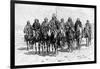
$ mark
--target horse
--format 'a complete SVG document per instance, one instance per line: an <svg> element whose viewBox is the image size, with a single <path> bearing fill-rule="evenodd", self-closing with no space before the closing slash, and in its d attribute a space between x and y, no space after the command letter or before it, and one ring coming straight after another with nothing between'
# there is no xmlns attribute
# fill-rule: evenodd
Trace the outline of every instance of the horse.
<svg viewBox="0 0 100 69"><path fill-rule="evenodd" d="M50 40L52 51L53 53L53 49L55 45L55 32L53 31L51 32L49 33L51 33Z"/></svg>
<svg viewBox="0 0 100 69"><path fill-rule="evenodd" d="M61 29L60 28L58 33L57 31L56 39L57 43L56 41L57 45L57 47L62 48L63 48L63 47L65 43L65 37L66 39L65 35L65 31Z"/></svg>
<svg viewBox="0 0 100 69"><path fill-rule="evenodd" d="M42 52L43 52L47 53L48 49L47 51L48 46L47 48L48 44L48 36L47 32L42 33L44 32L42 32L40 36L41 36L41 40L42 48Z"/></svg>
<svg viewBox="0 0 100 69"><path fill-rule="evenodd" d="M48 34L47 32L48 35L47 36L48 46L47 44L47 48L50 52L50 49L52 49L52 52L56 52L57 51L56 38L57 32L54 30L49 29Z"/></svg>
<svg viewBox="0 0 100 69"><path fill-rule="evenodd" d="M40 37L41 33L40 30L35 30L35 51L36 53L40 53L40 47L41 39L41 35Z"/></svg>
<svg viewBox="0 0 100 69"><path fill-rule="evenodd" d="M67 31L65 32L66 34L66 39L68 46L68 51L71 52L72 52L73 44L75 40L75 32L72 27L67 28Z"/></svg>
<svg viewBox="0 0 100 69"><path fill-rule="evenodd" d="M51 30L49 29L47 33L47 52L49 53L50 52L51 42L52 41L51 38Z"/></svg>

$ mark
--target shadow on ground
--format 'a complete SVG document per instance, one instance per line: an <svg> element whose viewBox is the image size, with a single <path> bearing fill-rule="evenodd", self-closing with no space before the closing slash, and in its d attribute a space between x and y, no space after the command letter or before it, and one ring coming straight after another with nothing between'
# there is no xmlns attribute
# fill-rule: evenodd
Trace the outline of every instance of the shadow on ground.
<svg viewBox="0 0 100 69"><path fill-rule="evenodd" d="M27 50L27 47L20 47L22 48L18 48L18 50Z"/></svg>
<svg viewBox="0 0 100 69"><path fill-rule="evenodd" d="M38 52L32 51L28 51L23 54L28 55L34 55L45 56L43 57L48 56L56 56L57 53L55 52L47 52L49 53L45 52Z"/></svg>

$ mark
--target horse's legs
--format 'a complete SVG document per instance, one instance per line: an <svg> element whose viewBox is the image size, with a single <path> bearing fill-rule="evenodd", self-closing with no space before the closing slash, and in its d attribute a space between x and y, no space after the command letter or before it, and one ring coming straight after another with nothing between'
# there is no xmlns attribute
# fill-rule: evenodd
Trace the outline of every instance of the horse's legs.
<svg viewBox="0 0 100 69"><path fill-rule="evenodd" d="M70 45L69 48L69 52L73 51L72 50L72 40L70 40L69 45Z"/></svg>
<svg viewBox="0 0 100 69"><path fill-rule="evenodd" d="M54 46L55 48L55 53L57 53L57 48L56 41Z"/></svg>
<svg viewBox="0 0 100 69"><path fill-rule="evenodd" d="M26 41L27 46L27 50L29 50L28 47L28 41Z"/></svg>
<svg viewBox="0 0 100 69"><path fill-rule="evenodd" d="M57 48L57 42L55 42L55 53L57 54L58 53L57 50L58 46Z"/></svg>
<svg viewBox="0 0 100 69"><path fill-rule="evenodd" d="M37 46L35 41L35 53L37 53Z"/></svg>
<svg viewBox="0 0 100 69"><path fill-rule="evenodd" d="M38 40L37 45L37 52L39 55L39 49L40 45Z"/></svg>
<svg viewBox="0 0 100 69"><path fill-rule="evenodd" d="M44 54L46 51L46 44L44 40Z"/></svg>
<svg viewBox="0 0 100 69"><path fill-rule="evenodd" d="M40 53L40 42L39 40L38 49L39 55Z"/></svg>
<svg viewBox="0 0 100 69"><path fill-rule="evenodd" d="M32 42L31 44L32 46L32 50L33 48L33 46L34 42Z"/></svg>
<svg viewBox="0 0 100 69"><path fill-rule="evenodd" d="M89 41L89 45L91 45L91 35L88 39Z"/></svg>
<svg viewBox="0 0 100 69"><path fill-rule="evenodd" d="M32 42L33 41L29 41L29 48L32 49L33 49Z"/></svg>
<svg viewBox="0 0 100 69"><path fill-rule="evenodd" d="M47 55L47 41L45 39L45 51Z"/></svg>
<svg viewBox="0 0 100 69"><path fill-rule="evenodd" d="M46 41L44 41L44 53L46 53Z"/></svg>
<svg viewBox="0 0 100 69"><path fill-rule="evenodd" d="M68 51L70 51L70 39L68 42Z"/></svg>
<svg viewBox="0 0 100 69"><path fill-rule="evenodd" d="M90 39L86 38L86 46L89 46L89 40Z"/></svg>
<svg viewBox="0 0 100 69"><path fill-rule="evenodd" d="M88 41L86 37L86 46L88 46Z"/></svg>
<svg viewBox="0 0 100 69"><path fill-rule="evenodd" d="M48 54L50 51L50 41L48 41Z"/></svg>
<svg viewBox="0 0 100 69"><path fill-rule="evenodd" d="M81 48L81 39L80 38L78 39L79 49Z"/></svg>
<svg viewBox="0 0 100 69"><path fill-rule="evenodd" d="M43 54L44 52L45 48L44 50L45 46L44 39L43 42Z"/></svg>
<svg viewBox="0 0 100 69"><path fill-rule="evenodd" d="M53 42L52 45L52 51L53 53L54 46Z"/></svg>
<svg viewBox="0 0 100 69"><path fill-rule="evenodd" d="M48 41L46 41L46 49L48 55Z"/></svg>
<svg viewBox="0 0 100 69"><path fill-rule="evenodd" d="M80 44L79 39L78 37L77 42L78 49L80 49Z"/></svg>
<svg viewBox="0 0 100 69"><path fill-rule="evenodd" d="M49 45L48 40L47 42L47 55L49 51L49 49L48 51Z"/></svg>
<svg viewBox="0 0 100 69"><path fill-rule="evenodd" d="M41 41L41 45L42 51L41 51L43 54L43 41Z"/></svg>

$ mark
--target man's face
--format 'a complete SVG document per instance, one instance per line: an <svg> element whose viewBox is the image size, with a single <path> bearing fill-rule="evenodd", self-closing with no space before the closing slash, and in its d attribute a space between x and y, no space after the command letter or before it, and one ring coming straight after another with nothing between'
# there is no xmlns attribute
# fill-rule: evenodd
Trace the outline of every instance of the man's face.
<svg viewBox="0 0 100 69"><path fill-rule="evenodd" d="M40 20L36 20L36 23L40 22L38 21Z"/></svg>
<svg viewBox="0 0 100 69"><path fill-rule="evenodd" d="M64 22L64 19L61 19L61 22Z"/></svg>
<svg viewBox="0 0 100 69"><path fill-rule="evenodd" d="M89 20L87 20L87 23L89 23Z"/></svg>
<svg viewBox="0 0 100 69"><path fill-rule="evenodd" d="M56 16L53 16L52 19L55 20L56 18Z"/></svg>
<svg viewBox="0 0 100 69"><path fill-rule="evenodd" d="M69 22L73 21L72 20L69 16L68 21Z"/></svg>
<svg viewBox="0 0 100 69"><path fill-rule="evenodd" d="M31 22L27 21L27 25L30 25L30 23Z"/></svg>
<svg viewBox="0 0 100 69"><path fill-rule="evenodd" d="M77 17L77 21L80 21L79 17L78 19Z"/></svg>
<svg viewBox="0 0 100 69"><path fill-rule="evenodd" d="M48 19L43 20L46 22L48 22Z"/></svg>

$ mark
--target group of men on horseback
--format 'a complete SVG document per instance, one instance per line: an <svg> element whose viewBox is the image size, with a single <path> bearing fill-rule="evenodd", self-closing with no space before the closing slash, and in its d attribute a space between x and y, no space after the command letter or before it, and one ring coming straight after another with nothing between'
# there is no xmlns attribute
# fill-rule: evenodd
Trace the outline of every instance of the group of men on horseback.
<svg viewBox="0 0 100 69"><path fill-rule="evenodd" d="M52 49L52 51L55 50L53 51L57 53L59 47L61 50L63 47L68 46L67 50L70 51L72 51L73 46L76 41L77 47L75 48L80 48L81 41L83 37L87 39L87 47L91 41L91 26L89 22L89 20L87 20L87 21L84 28L82 27L82 23L78 17L74 25L74 22L73 24L72 18L69 17L67 22L65 23L64 24L64 20L65 19L61 18L60 22L57 18L55 14L53 14L52 18L49 22L48 19L49 18L44 18L44 20L40 26L40 24L38 19L35 19L33 24L32 26L28 20L27 23L24 29L25 36L24 37L25 40L27 44L27 50L30 49L31 46L33 50L33 46L35 48L36 52L40 53L42 52L40 52L41 48L43 53L44 51L48 53L50 52L50 49Z"/></svg>

